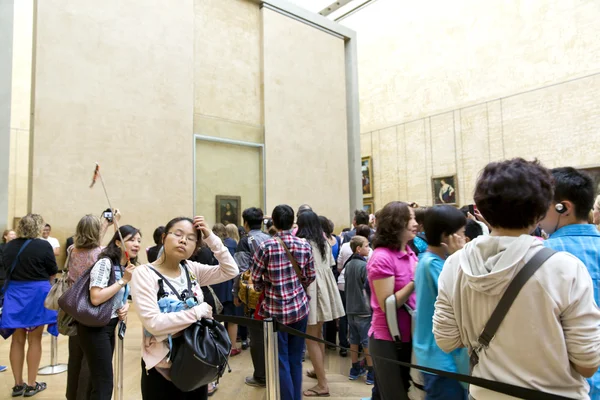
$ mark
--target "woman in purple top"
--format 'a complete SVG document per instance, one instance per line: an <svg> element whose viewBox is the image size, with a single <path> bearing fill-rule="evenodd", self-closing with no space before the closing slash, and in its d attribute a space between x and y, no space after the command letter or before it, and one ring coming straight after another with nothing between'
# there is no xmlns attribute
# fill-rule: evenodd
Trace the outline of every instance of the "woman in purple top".
<svg viewBox="0 0 600 400"><path fill-rule="evenodd" d="M369 332L369 350L373 354L378 386L383 400L400 399L408 399L407 394L409 386L409 369L377 358L382 357L395 359L399 361L411 362L411 317L408 311L403 307L405 303L414 310L416 300L414 292L414 272L418 259L407 243L416 236L418 226L412 208L406 203L395 201L387 204L379 213L377 219L378 225L373 241L374 250L367 266L367 270L371 294L371 306L373 310L372 323ZM385 312L385 300L395 294L399 328L401 336L401 345L394 342L388 327Z"/></svg>

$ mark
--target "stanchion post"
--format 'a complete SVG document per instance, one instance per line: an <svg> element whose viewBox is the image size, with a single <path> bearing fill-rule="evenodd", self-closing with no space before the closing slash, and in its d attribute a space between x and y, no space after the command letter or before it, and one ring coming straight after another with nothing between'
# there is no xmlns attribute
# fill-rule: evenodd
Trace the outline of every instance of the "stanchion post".
<svg viewBox="0 0 600 400"><path fill-rule="evenodd" d="M65 364L58 364L58 352L57 348L58 344L57 337L51 334L51 349L50 347L51 358L50 365L45 366L39 369L38 372L39 375L52 375L62 373L67 371L68 366Z"/></svg>
<svg viewBox="0 0 600 400"><path fill-rule="evenodd" d="M266 388L267 400L279 400L280 396L279 381L278 342L277 335L274 328L274 323L273 319L269 318L264 320L264 345L266 374Z"/></svg>
<svg viewBox="0 0 600 400"><path fill-rule="evenodd" d="M117 348L114 365L114 376L116 377L114 385L114 400L123 400L123 381L124 359L124 340L120 339L117 334L116 342L117 340Z"/></svg>

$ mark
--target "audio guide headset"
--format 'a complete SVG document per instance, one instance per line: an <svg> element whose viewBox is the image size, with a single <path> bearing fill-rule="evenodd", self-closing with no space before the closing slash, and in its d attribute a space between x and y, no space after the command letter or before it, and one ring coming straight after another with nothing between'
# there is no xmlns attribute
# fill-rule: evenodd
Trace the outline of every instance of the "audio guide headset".
<svg viewBox="0 0 600 400"><path fill-rule="evenodd" d="M558 202L555 206L555 210L560 214L564 214L567 210L567 208L563 202L559 203Z"/></svg>

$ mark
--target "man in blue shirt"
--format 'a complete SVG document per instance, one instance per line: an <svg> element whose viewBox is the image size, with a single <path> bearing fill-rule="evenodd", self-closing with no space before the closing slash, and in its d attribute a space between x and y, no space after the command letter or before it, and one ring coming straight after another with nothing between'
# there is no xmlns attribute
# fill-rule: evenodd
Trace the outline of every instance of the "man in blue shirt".
<svg viewBox="0 0 600 400"><path fill-rule="evenodd" d="M415 273L416 315L413 339L413 350L418 364L427 367L448 371L468 374L468 356L465 348L457 349L447 354L437 346L432 330L434 326L432 322L438 290L438 279L448 256L463 247L465 243L464 235L467 219L461 211L452 206L446 205L440 205L428 209L425 214L424 227L428 242L427 251L421 254ZM466 400L468 391L458 381L451 379L423 372L424 386L428 400Z"/></svg>
<svg viewBox="0 0 600 400"><path fill-rule="evenodd" d="M597 305L600 304L600 233L596 226L588 223L588 215L594 204L594 182L588 174L570 167L552 169L555 182L555 191L554 200L549 209L546 216L540 225L551 237L544 242L545 246L555 250L568 252L579 258L586 266L592 278L594 287L594 297ZM600 371L587 381L590 385L590 399L595 400L600 400Z"/></svg>

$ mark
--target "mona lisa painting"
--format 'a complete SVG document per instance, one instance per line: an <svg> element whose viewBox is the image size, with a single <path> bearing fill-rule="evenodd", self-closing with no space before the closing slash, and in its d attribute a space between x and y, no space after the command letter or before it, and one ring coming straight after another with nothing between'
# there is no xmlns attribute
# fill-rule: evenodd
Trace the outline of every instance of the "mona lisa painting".
<svg viewBox="0 0 600 400"><path fill-rule="evenodd" d="M241 224L240 218L241 216L240 210L241 208L241 196L230 196L216 195L216 221L226 225L230 223L240 226Z"/></svg>

